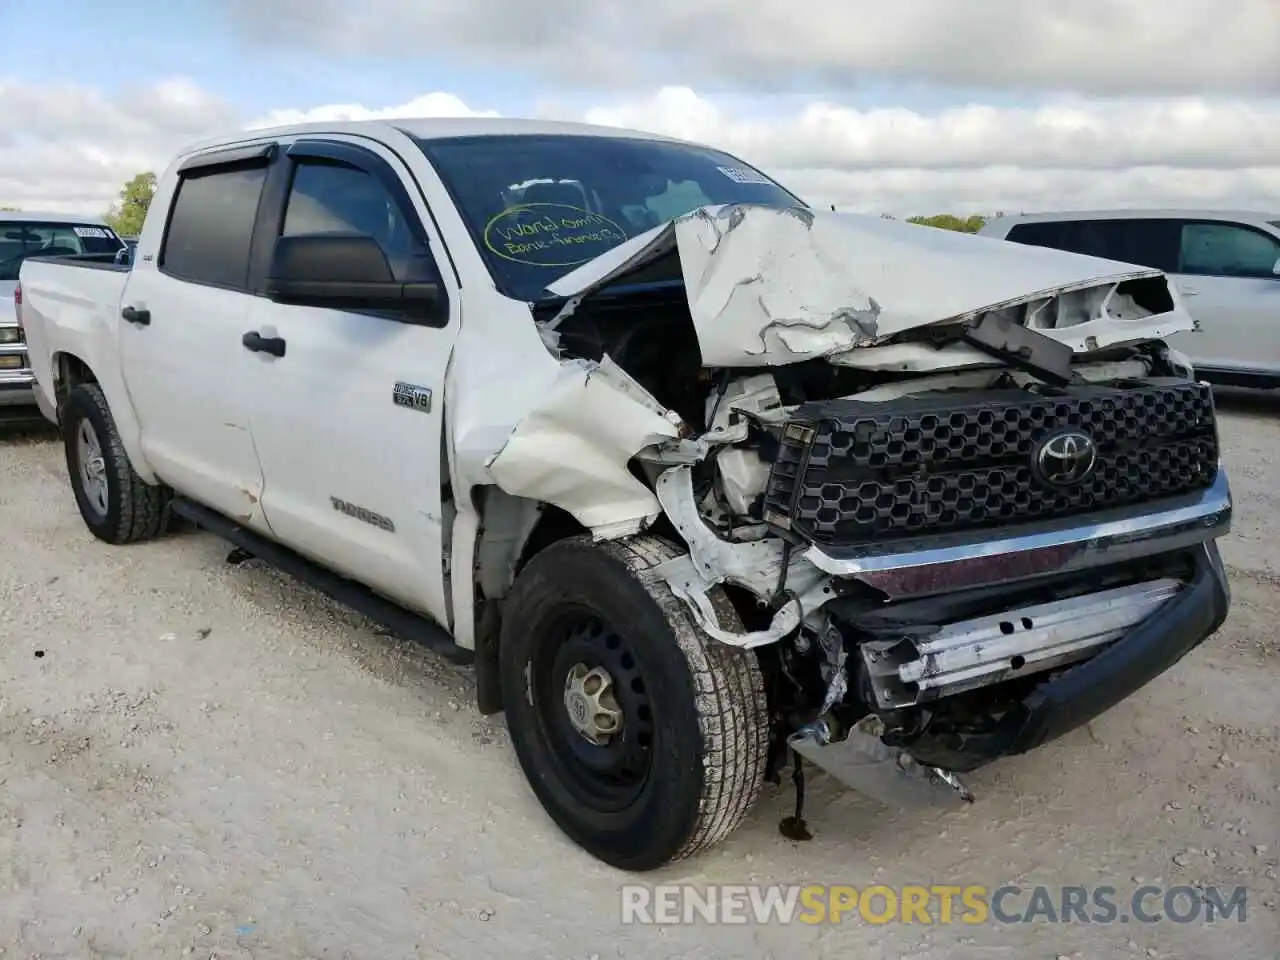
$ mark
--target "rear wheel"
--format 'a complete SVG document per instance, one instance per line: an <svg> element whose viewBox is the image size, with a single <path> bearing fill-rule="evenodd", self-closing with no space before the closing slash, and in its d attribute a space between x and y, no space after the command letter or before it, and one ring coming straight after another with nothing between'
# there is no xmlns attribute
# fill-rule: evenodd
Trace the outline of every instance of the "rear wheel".
<svg viewBox="0 0 1280 960"><path fill-rule="evenodd" d="M648 870L693 854L723 839L744 819L760 792L767 750L768 718L762 678L755 656L706 638L664 583L643 583L640 574L679 552L663 539L643 537L596 545L588 537L561 541L538 554L519 575L505 606L499 652L504 705L516 755L538 799L565 834L596 857L623 870ZM718 609L727 627L737 617L722 597Z"/></svg>
<svg viewBox="0 0 1280 960"><path fill-rule="evenodd" d="M166 487L147 484L134 471L125 452L103 391L95 382L73 387L64 402L60 419L68 472L79 510L86 525L95 537L113 544L121 544L154 538L164 531L168 522L171 493Z"/></svg>

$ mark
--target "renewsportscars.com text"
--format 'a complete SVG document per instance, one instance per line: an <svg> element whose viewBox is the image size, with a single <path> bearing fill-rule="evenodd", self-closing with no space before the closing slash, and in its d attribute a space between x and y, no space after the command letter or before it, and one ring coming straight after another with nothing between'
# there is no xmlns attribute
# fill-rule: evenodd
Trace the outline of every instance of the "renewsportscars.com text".
<svg viewBox="0 0 1280 960"><path fill-rule="evenodd" d="M1142 885L1123 892L1112 886L997 886L948 884L856 887L848 885L641 885L631 884L621 888L621 921L630 924L765 924L862 922L872 924L907 923L950 925L1049 923L1115 924L1245 922L1248 891L1243 887L1232 888Z"/></svg>

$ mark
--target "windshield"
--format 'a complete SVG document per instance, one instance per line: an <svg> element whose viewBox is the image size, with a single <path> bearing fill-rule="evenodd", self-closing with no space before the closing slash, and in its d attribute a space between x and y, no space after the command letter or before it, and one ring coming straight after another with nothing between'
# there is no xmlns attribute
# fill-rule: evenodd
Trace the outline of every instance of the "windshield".
<svg viewBox="0 0 1280 960"><path fill-rule="evenodd" d="M458 206L501 292L528 302L547 297L546 285L627 239L704 205L739 202L785 206L803 205L799 199L755 169L728 154L692 145L642 139L563 135L513 135L418 141Z"/></svg>
<svg viewBox="0 0 1280 960"><path fill-rule="evenodd" d="M31 256L58 256L88 254L113 254L124 246L113 231L103 225L32 221L0 221L0 280L16 281L23 260Z"/></svg>

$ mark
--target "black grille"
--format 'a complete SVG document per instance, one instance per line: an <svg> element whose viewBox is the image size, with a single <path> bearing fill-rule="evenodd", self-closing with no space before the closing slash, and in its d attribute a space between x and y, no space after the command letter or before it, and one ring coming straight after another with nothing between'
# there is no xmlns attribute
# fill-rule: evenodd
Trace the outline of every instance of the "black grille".
<svg viewBox="0 0 1280 960"><path fill-rule="evenodd" d="M1202 384L1171 380L1147 380L1125 387L1072 386L1051 397L1014 390L927 396L883 403L840 400L801 405L784 428L765 497L764 518L818 543L848 544L1057 518L1177 496L1208 487L1217 475L1218 446L1211 390ZM1090 474L1073 485L1056 485L1044 479L1035 464L1042 444L1064 431L1079 431L1094 441L1097 456Z"/></svg>

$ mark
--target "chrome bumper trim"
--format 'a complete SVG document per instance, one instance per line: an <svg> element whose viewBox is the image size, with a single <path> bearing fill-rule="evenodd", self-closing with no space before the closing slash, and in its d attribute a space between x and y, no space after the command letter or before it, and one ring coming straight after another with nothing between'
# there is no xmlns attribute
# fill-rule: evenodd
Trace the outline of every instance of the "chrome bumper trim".
<svg viewBox="0 0 1280 960"><path fill-rule="evenodd" d="M1086 519L1048 531L984 540L982 533L965 542L889 552L875 552L874 546L855 556L835 556L818 546L810 546L803 554L815 567L832 576L857 579L887 593L890 597L948 591L987 583L1078 570L1182 549L1223 536L1231 529L1232 499L1226 471L1220 463L1214 483L1192 503L1114 520L1091 522Z"/></svg>

